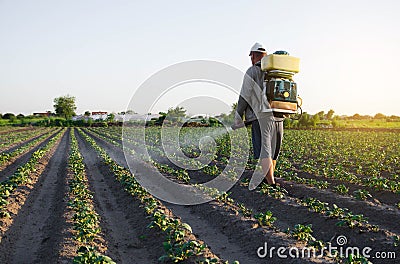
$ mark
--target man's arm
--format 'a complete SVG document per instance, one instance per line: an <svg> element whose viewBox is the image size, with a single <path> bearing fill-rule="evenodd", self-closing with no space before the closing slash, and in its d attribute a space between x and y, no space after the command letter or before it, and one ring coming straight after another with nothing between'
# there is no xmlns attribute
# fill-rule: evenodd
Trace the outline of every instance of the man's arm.
<svg viewBox="0 0 400 264"><path fill-rule="evenodd" d="M249 68L246 73L244 77L242 86L235 114L235 119L234 126L236 127L240 127L244 126L243 119L243 117L247 108L249 107L249 105L245 98L249 98L251 95L251 91L253 87L254 83L252 76L253 75L252 68Z"/></svg>
<svg viewBox="0 0 400 264"><path fill-rule="evenodd" d="M248 106L248 104L244 98L243 98L240 94L239 99L237 104L236 113L239 117L243 119L243 116L245 111Z"/></svg>

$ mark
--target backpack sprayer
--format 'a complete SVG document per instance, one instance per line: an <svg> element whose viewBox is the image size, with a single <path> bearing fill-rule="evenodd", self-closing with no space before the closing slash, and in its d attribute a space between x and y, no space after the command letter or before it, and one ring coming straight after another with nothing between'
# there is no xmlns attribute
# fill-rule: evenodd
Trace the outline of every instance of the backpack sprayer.
<svg viewBox="0 0 400 264"><path fill-rule="evenodd" d="M277 51L272 54L265 56L261 59L261 69L264 73L264 84L263 91L266 95L274 115L277 117L286 117L291 115L298 114L296 118L290 117L293 119L298 119L302 116L302 111L301 107L302 103L302 99L297 95L297 85L292 78L295 74L299 72L299 63L300 59L289 55L289 53L285 51ZM245 126L250 125L250 122L244 122L244 124L240 126L231 126L232 129L236 129Z"/></svg>
<svg viewBox="0 0 400 264"><path fill-rule="evenodd" d="M261 61L261 70L265 72L264 77L264 91L266 94L271 107L274 113L274 115L283 117L288 115L299 114L297 118L300 118L302 111L301 107L302 103L302 99L297 94L297 84L292 80L293 75L299 72L299 58L289 56L289 53L285 51L277 51L274 53L263 57Z"/></svg>

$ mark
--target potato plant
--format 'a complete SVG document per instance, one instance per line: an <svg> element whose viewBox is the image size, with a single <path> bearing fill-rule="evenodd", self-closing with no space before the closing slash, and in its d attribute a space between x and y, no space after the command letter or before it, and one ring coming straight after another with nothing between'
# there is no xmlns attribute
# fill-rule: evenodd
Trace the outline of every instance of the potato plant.
<svg viewBox="0 0 400 264"><path fill-rule="evenodd" d="M99 222L100 222L99 216L95 211L92 202L93 196L92 192L88 189L88 183L85 171L85 167L81 153L80 155L78 144L74 134L74 129L71 129L70 133L71 145L68 161L68 169L72 176L68 183L70 188L69 192L70 196L68 205L74 213L72 218L73 220L73 227L76 233L75 236L75 240L79 242L80 246L74 259L74 263L114 263L110 257L100 254L96 247L91 246L91 242L97 237L101 231Z"/></svg>
<svg viewBox="0 0 400 264"><path fill-rule="evenodd" d="M36 171L36 166L41 158L43 158L63 135L64 135L65 129L63 130L59 130L57 134L53 137L50 140L45 146L35 151L32 155L28 162L18 167L15 173L5 180L0 183L0 218L6 217L10 217L10 215L6 208L8 203L7 199L18 187L26 184L30 182L30 174Z"/></svg>
<svg viewBox="0 0 400 264"><path fill-rule="evenodd" d="M48 137L52 134L55 134L53 130L52 130L36 139L30 142L19 147L13 151L11 152L6 152L0 153L0 166L2 165L13 158L18 156L28 151L35 146Z"/></svg>

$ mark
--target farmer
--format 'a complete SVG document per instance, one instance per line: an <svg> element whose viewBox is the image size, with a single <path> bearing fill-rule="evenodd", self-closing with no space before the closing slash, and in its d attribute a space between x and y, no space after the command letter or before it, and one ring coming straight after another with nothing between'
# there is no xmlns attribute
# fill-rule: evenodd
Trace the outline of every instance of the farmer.
<svg viewBox="0 0 400 264"><path fill-rule="evenodd" d="M252 141L255 159L260 159L263 174L265 177L264 181L275 188L276 186L274 176L274 172L282 140L283 132L283 118L275 117L274 116L267 98L263 90L264 75L261 69L261 59L267 55L265 47L259 43L255 43L252 47L250 51L252 66L246 72L243 82L238 102L236 111L234 127L238 127L243 126L242 116L245 115L245 119L246 123L251 123L252 127Z"/></svg>

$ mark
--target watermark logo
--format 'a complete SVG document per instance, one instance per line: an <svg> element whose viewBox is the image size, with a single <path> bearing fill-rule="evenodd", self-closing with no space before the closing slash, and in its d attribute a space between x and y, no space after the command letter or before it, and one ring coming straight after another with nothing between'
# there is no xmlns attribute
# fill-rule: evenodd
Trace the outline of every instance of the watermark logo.
<svg viewBox="0 0 400 264"><path fill-rule="evenodd" d="M338 245L338 246L342 246L346 244L347 244L347 237L346 237L342 235L341 235L337 237L336 242Z"/></svg>
<svg viewBox="0 0 400 264"><path fill-rule="evenodd" d="M330 243L318 250L313 247L289 247L281 246L279 247L271 246L266 242L258 248L256 253L259 258L278 258L282 259L293 258L324 258L322 257L334 258L347 259L356 257L361 258L366 261L369 259L396 259L396 252L392 251L375 251L370 247L365 247L361 248L347 245L348 243L347 236L341 235L336 238L336 242L337 246L334 246Z"/></svg>

